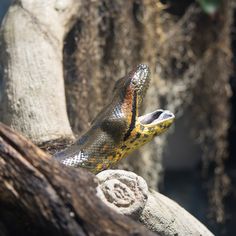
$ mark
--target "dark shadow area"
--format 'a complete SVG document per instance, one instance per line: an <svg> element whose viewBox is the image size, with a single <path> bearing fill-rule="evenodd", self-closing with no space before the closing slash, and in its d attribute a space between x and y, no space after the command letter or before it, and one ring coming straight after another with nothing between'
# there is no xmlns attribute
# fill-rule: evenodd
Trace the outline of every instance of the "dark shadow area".
<svg viewBox="0 0 236 236"><path fill-rule="evenodd" d="M0 5L0 22L1 22L6 12L12 1L13 0L1 0Z"/></svg>
<svg viewBox="0 0 236 236"><path fill-rule="evenodd" d="M207 197L204 190L202 186L202 180L199 174L201 172L200 167L192 170L186 170L188 169L177 171L179 170L170 170L165 172L165 180L164 185L163 194L169 197L177 202L188 211L203 223L208 225L207 215L208 201ZM211 227L210 230L214 230Z"/></svg>

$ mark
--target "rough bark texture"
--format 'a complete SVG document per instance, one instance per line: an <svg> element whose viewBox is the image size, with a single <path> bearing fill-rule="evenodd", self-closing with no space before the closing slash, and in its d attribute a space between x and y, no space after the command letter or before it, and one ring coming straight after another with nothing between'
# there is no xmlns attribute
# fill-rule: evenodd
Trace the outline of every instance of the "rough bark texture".
<svg viewBox="0 0 236 236"><path fill-rule="evenodd" d="M158 233L163 236L171 236L175 235L188 236L198 236L202 235L207 236L214 236L207 228L180 206L178 204L159 193L153 190L149 190L144 179L131 172L120 170L108 170L100 173L97 176L99 180L99 184L97 188L98 193L97 194L107 205L118 212L140 220L146 226L153 231Z"/></svg>
<svg viewBox="0 0 236 236"><path fill-rule="evenodd" d="M104 205L96 195L96 189L98 182L95 176L81 169L74 169L61 166L58 162L54 161L46 154L26 139L12 131L4 125L0 124L0 230L0 234L7 235L90 235L154 235L142 226L128 218L117 213Z"/></svg>
<svg viewBox="0 0 236 236"><path fill-rule="evenodd" d="M135 219L139 219L145 205L147 201L148 195L148 187L146 181L141 177L132 172L121 170L106 170L96 175L99 180L99 184L97 188L97 194L103 201L105 203L112 208L118 212L126 215L130 216Z"/></svg>
<svg viewBox="0 0 236 236"><path fill-rule="evenodd" d="M151 189L148 196L148 200L144 209L140 217L140 221L145 225L147 225L150 230L157 232L161 235L166 236L178 235L185 236L203 236L201 235L208 236L213 236L213 234L201 223L184 209L179 205L175 202L161 194Z"/></svg>
<svg viewBox="0 0 236 236"><path fill-rule="evenodd" d="M2 24L0 57L3 77L2 99L1 108L2 114L0 120L24 134L36 143L40 143L57 139L73 139L73 135L69 123L66 110L62 61L63 40L65 33L69 30L75 16L78 12L80 1L71 1L67 0L61 1L31 1L24 0L20 1L15 1L10 8Z"/></svg>
<svg viewBox="0 0 236 236"><path fill-rule="evenodd" d="M230 75L232 74L231 59L232 61L231 41L230 36L232 28L233 12L235 2L233 6L233 1L223 1L219 12L213 20L206 20L203 16L199 21L197 30L204 29L203 35L209 35L203 39L199 34L196 38L196 43L202 42L205 48L205 53L203 60L204 66L199 73L201 77L193 91L193 102L197 106L191 107L193 114L192 119L197 124L194 128L195 133L199 141L202 145L203 153L203 170L206 178L208 176L208 185L209 197L211 205L211 215L215 218L217 222L224 222L225 218L224 208L224 204L223 200L229 190L230 184L230 180L225 171L224 163L228 156L228 133L230 118L230 107L229 100L231 96L231 91L229 81ZM208 172L210 166L213 166L213 172ZM204 31L209 27L212 31ZM198 97L203 98L196 101ZM197 53L201 53L198 49Z"/></svg>

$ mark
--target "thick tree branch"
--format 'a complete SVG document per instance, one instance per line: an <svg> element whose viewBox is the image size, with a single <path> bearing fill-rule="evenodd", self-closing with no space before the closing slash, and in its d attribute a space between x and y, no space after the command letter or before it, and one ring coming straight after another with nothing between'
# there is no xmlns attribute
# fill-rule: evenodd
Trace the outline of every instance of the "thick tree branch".
<svg viewBox="0 0 236 236"><path fill-rule="evenodd" d="M96 187L98 182L95 176L81 169L75 169L63 167L26 139L15 133L5 126L0 123L0 214L1 222L8 234L13 235L17 233L17 235L30 235L34 234L38 235L43 233L53 235L153 235L140 225L128 218L118 214L103 204L96 195Z"/></svg>

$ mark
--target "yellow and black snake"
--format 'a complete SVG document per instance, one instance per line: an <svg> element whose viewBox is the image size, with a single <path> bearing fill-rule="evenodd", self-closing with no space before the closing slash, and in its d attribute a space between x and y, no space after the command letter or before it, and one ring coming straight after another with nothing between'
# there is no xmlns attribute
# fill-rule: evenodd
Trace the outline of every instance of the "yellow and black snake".
<svg viewBox="0 0 236 236"><path fill-rule="evenodd" d="M174 121L174 115L170 111L164 110L157 110L142 116L139 116L139 108L146 93L150 80L150 71L147 65L141 64L126 76L117 81L113 90L113 97L110 102L97 116L92 123L90 129L76 141L73 145L62 151L55 154L55 158L63 164L67 166L78 167L83 167L88 169L94 173L101 171L110 167L136 149L153 139L154 136L159 135L167 130Z"/></svg>

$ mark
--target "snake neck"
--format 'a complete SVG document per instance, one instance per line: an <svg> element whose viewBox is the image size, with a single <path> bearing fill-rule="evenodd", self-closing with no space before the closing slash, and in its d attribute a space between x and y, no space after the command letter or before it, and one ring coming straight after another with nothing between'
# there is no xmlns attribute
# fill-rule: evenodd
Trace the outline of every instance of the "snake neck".
<svg viewBox="0 0 236 236"><path fill-rule="evenodd" d="M118 97L114 98L111 103L100 112L93 122L89 130L76 141L73 145L62 151L54 155L55 159L67 166L76 167L82 167L86 168L92 172L95 173L108 168L115 163L120 154L118 150L121 145L124 141L125 137L129 132L130 125L132 114L126 114L125 111L128 110L129 105L124 103L124 98ZM132 108L130 111L132 112Z"/></svg>

